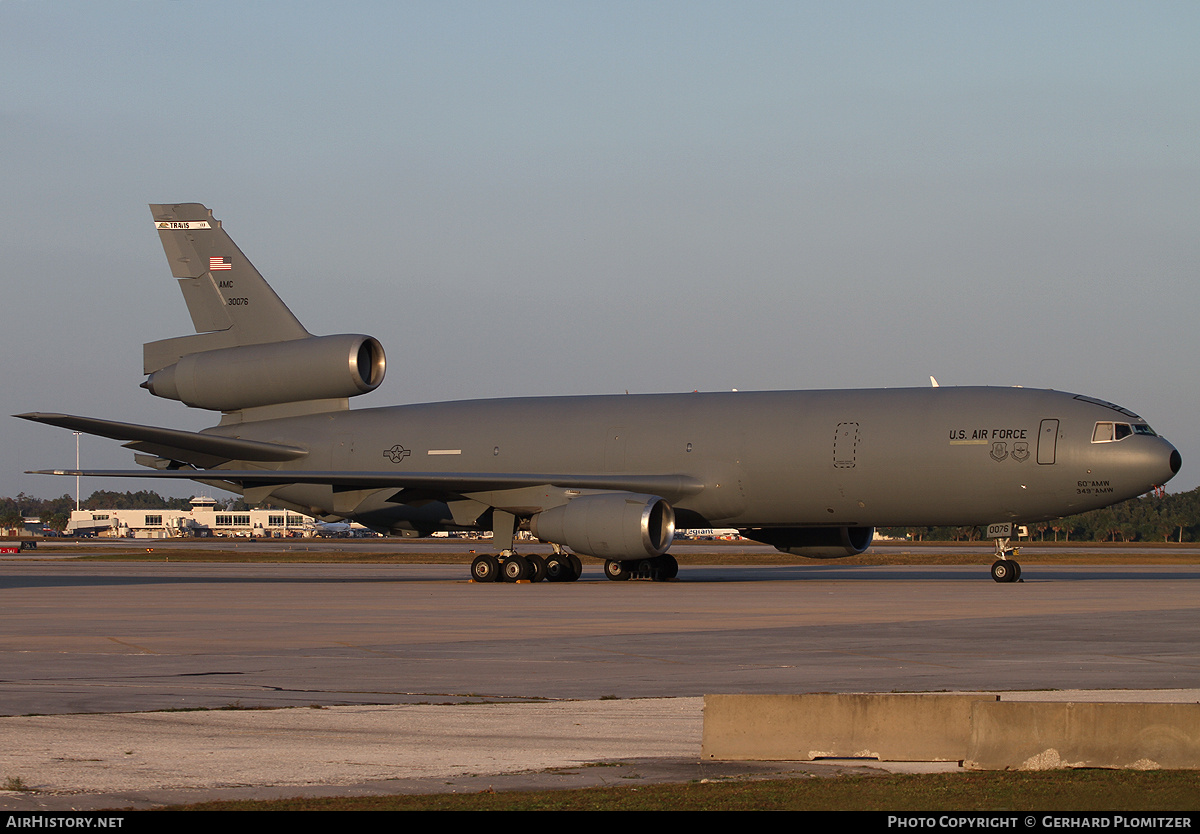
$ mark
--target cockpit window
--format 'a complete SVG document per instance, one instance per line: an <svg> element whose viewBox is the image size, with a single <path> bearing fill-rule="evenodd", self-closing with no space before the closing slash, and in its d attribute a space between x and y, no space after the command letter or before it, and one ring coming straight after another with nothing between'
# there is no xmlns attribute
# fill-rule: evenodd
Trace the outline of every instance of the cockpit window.
<svg viewBox="0 0 1200 834"><path fill-rule="evenodd" d="M1100 421L1095 424L1092 441L1094 443L1119 441L1134 434L1139 434L1155 436L1155 432L1146 424L1133 424L1118 422Z"/></svg>

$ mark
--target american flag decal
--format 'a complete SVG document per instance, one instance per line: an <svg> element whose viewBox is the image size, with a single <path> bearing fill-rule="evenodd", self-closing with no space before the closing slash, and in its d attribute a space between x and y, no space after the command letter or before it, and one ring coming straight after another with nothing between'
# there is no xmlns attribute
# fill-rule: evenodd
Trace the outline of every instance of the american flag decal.
<svg viewBox="0 0 1200 834"><path fill-rule="evenodd" d="M210 257L209 262L209 271L224 270L231 270L232 266L230 261L227 257L222 256L218 257Z"/></svg>

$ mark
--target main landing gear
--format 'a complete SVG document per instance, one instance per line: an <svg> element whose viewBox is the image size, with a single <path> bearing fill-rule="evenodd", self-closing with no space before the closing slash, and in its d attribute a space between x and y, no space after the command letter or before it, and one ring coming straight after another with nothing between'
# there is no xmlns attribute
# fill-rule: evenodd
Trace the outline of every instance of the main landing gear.
<svg viewBox="0 0 1200 834"><path fill-rule="evenodd" d="M545 557L535 555L521 556L510 550L497 555L483 554L476 556L471 565L472 580L479 583L502 582L575 582L581 577L582 563L578 556L556 547L554 553ZM654 581L666 581L675 579L678 573L678 562L669 553L659 557L636 560L606 560L604 567L605 576L611 580L647 579Z"/></svg>
<svg viewBox="0 0 1200 834"><path fill-rule="evenodd" d="M565 551L560 545L552 544L553 552L548 558L537 555L521 556L513 550L517 521L513 514L499 510L494 510L492 519L493 525L493 545L502 549L499 555L481 554L472 561L471 574L473 582L514 582L527 581L574 582L582 575L582 563L578 557Z"/></svg>
<svg viewBox="0 0 1200 834"><path fill-rule="evenodd" d="M546 557L533 554L524 557L508 549L499 555L481 554L472 561L471 574L473 582L516 582L523 581L575 582L582 574L582 564L579 558L573 554L558 551Z"/></svg>
<svg viewBox="0 0 1200 834"><path fill-rule="evenodd" d="M481 583L502 582L575 582L582 575L582 563L577 555L567 552L561 544L551 543L552 553L545 557L536 555L520 556L514 550L517 519L512 513L497 509L492 511L493 546L500 549L499 555L483 554L476 556L471 565L472 581ZM674 579L678 573L678 564L674 557L665 554L658 557L632 560L606 560L604 572L610 580L624 580L640 578L662 581Z"/></svg>
<svg viewBox="0 0 1200 834"><path fill-rule="evenodd" d="M636 578L657 581L667 581L676 578L678 571L678 564L675 558L668 553L655 558L619 561L613 560L606 560L604 568L605 575L609 580L620 581Z"/></svg>
<svg viewBox="0 0 1200 834"><path fill-rule="evenodd" d="M1021 581L1021 569L1019 563L1009 557L1019 554L1019 549L1007 547L1010 540L1006 538L996 538L996 558L991 567L991 576L996 583L1009 583Z"/></svg>

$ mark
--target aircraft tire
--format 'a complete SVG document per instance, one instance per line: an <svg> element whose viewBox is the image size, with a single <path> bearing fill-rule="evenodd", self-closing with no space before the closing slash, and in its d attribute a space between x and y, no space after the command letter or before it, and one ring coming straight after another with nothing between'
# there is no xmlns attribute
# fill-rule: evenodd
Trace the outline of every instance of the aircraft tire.
<svg viewBox="0 0 1200 834"><path fill-rule="evenodd" d="M1010 583L1015 581L1019 576L1019 567L1011 560L1002 560L998 559L993 564L991 568L991 575L994 581L998 583Z"/></svg>
<svg viewBox="0 0 1200 834"><path fill-rule="evenodd" d="M582 562L577 555L571 553L566 555L572 570L570 577L567 581L573 582L578 580L582 577L583 567Z"/></svg>
<svg viewBox="0 0 1200 834"><path fill-rule="evenodd" d="M530 566L524 557L515 554L505 559L502 567L504 579L507 582L514 583L523 580L528 579L530 574Z"/></svg>
<svg viewBox="0 0 1200 834"><path fill-rule="evenodd" d="M549 582L561 582L574 581L574 570L566 554L553 554L546 558L544 563L545 577Z"/></svg>
<svg viewBox="0 0 1200 834"><path fill-rule="evenodd" d="M628 566L625 562L614 560L606 560L604 567L605 576L610 580L617 581L629 580L631 572Z"/></svg>
<svg viewBox="0 0 1200 834"><path fill-rule="evenodd" d="M664 554L656 559L657 565L656 570L653 575L654 581L670 581L677 577L679 568L677 560L669 554Z"/></svg>
<svg viewBox="0 0 1200 834"><path fill-rule="evenodd" d="M495 557L488 554L481 554L474 559L471 568L472 581L482 583L499 581L500 575L499 564Z"/></svg>
<svg viewBox="0 0 1200 834"><path fill-rule="evenodd" d="M542 581L546 579L546 566L545 561L540 555L532 554L523 558L528 562L530 569L529 580L534 583Z"/></svg>

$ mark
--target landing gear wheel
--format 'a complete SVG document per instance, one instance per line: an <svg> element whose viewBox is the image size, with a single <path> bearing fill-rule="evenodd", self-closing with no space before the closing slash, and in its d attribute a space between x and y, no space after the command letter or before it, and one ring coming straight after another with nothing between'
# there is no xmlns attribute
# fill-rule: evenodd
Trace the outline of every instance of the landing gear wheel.
<svg viewBox="0 0 1200 834"><path fill-rule="evenodd" d="M577 555L572 553L566 555L572 570L571 576L567 581L575 582L581 578L583 570L583 566L581 561Z"/></svg>
<svg viewBox="0 0 1200 834"><path fill-rule="evenodd" d="M482 583L499 581L500 575L499 563L495 557L489 554L483 554L478 556L473 560L471 568L472 581Z"/></svg>
<svg viewBox="0 0 1200 834"><path fill-rule="evenodd" d="M668 581L677 578L679 568L677 560L671 554L665 554L657 558L657 569L653 576L654 581Z"/></svg>
<svg viewBox="0 0 1200 834"><path fill-rule="evenodd" d="M1020 569L1019 564L1012 560L996 560L991 567L991 575L994 581L998 583L1009 583L1017 581L1020 576Z"/></svg>
<svg viewBox="0 0 1200 834"><path fill-rule="evenodd" d="M567 554L552 554L544 560L545 578L550 582L563 582L574 581L574 571Z"/></svg>
<svg viewBox="0 0 1200 834"><path fill-rule="evenodd" d="M547 578L545 560L539 555L534 554L524 557L529 564L530 572L528 578L530 581L535 583L540 582Z"/></svg>
<svg viewBox="0 0 1200 834"><path fill-rule="evenodd" d="M610 580L619 581L629 580L631 573L625 562L613 560L606 560L604 567L605 576Z"/></svg>
<svg viewBox="0 0 1200 834"><path fill-rule="evenodd" d="M991 567L991 573L993 580L999 583L1010 583L1020 581L1021 571L1020 565L1014 559L1008 557L1017 555L1020 551L1016 548L1009 548L1009 538L1001 536L995 539L996 549L996 560Z"/></svg>
<svg viewBox="0 0 1200 834"><path fill-rule="evenodd" d="M515 554L505 559L502 568L505 581L514 583L529 578L530 572L530 568L529 564L524 557Z"/></svg>

